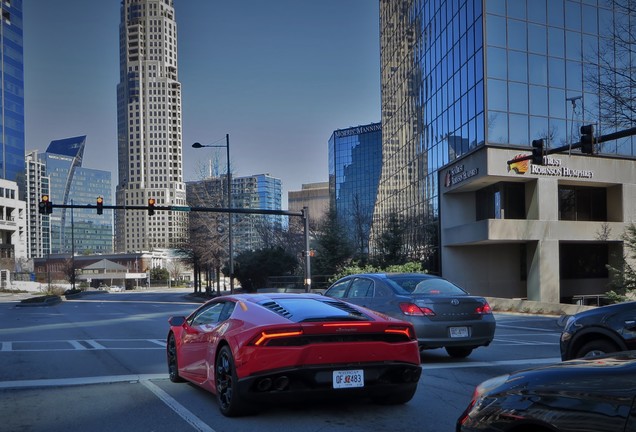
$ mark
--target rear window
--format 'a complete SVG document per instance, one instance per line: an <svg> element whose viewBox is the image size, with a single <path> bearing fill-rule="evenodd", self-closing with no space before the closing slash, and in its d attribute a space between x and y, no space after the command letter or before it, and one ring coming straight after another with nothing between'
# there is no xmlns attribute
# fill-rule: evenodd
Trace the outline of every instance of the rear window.
<svg viewBox="0 0 636 432"><path fill-rule="evenodd" d="M468 295L465 291L457 286L446 280L441 278L416 276L387 276L387 281L394 286L405 291L410 294L441 295Z"/></svg>

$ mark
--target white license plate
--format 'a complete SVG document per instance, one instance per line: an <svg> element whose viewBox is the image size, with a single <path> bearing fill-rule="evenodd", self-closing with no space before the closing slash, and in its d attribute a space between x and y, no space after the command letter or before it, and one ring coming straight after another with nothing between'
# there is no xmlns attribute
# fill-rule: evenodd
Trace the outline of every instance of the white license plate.
<svg viewBox="0 0 636 432"><path fill-rule="evenodd" d="M468 337L468 327L462 326L464 327L450 327L449 329L451 338L461 338Z"/></svg>
<svg viewBox="0 0 636 432"><path fill-rule="evenodd" d="M364 370L341 370L339 371L333 371L333 389L342 388L347 388L364 387Z"/></svg>

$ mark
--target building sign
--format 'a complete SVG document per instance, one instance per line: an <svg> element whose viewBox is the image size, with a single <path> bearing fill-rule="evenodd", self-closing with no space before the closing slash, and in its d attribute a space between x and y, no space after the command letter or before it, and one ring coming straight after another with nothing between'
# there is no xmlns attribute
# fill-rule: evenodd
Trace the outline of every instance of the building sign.
<svg viewBox="0 0 636 432"><path fill-rule="evenodd" d="M370 125L364 126L360 126L343 130L336 130L334 133L334 137L339 138L373 132L381 130L381 123L376 123Z"/></svg>
<svg viewBox="0 0 636 432"><path fill-rule="evenodd" d="M591 179L593 176L593 172L589 170L573 169L563 165L562 160L554 157L544 156L543 161L543 165L532 164L528 159L511 163L508 167L508 172L513 171L518 174L524 175L527 171L531 174L544 176L574 178L582 178ZM516 158L524 157L528 155L517 155Z"/></svg>
<svg viewBox="0 0 636 432"><path fill-rule="evenodd" d="M444 183L445 187L450 187L466 180L479 174L479 168L474 168L466 170L464 164L455 166L447 171L445 177Z"/></svg>

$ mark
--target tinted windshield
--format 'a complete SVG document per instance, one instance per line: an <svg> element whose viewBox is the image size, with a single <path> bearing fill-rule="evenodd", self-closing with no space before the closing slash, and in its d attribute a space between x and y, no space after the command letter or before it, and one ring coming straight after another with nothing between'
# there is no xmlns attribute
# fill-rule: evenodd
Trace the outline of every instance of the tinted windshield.
<svg viewBox="0 0 636 432"><path fill-rule="evenodd" d="M445 279L426 277L415 275L411 276L388 276L387 281L391 284L398 287L411 294L444 295L468 295L465 291Z"/></svg>

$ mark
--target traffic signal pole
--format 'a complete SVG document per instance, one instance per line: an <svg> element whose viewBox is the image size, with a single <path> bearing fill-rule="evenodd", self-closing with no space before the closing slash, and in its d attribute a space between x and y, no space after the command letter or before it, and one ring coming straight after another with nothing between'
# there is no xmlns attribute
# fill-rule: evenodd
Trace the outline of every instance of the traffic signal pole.
<svg viewBox="0 0 636 432"><path fill-rule="evenodd" d="M211 207L169 206L156 206L154 198L149 198L147 206L111 205L103 205L103 197L98 197L96 204L53 204L48 195L43 195L39 204L39 213L47 215L51 213L53 208L88 209L95 209L98 213L104 209L146 210L151 217L157 211L174 211L216 213L245 214L276 215L296 217L303 218L304 226L305 248L305 289L308 293L311 288L311 270L310 261L308 209L305 206L301 212L297 212L282 210L258 209L227 208Z"/></svg>
<svg viewBox="0 0 636 432"><path fill-rule="evenodd" d="M592 152L587 154L595 154L594 145L605 142L636 135L636 127L627 129L608 134L595 137L591 137ZM589 140L588 133L584 133L586 138L576 143L566 145L554 148L545 149L543 154L545 155L564 152L573 149L582 148L585 144L590 145L589 141L584 142L584 140ZM520 157L507 161L508 165L520 161L533 159L534 155L530 153L529 155ZM582 131L587 131L587 127L591 125L581 126ZM593 133L593 128L591 132Z"/></svg>

